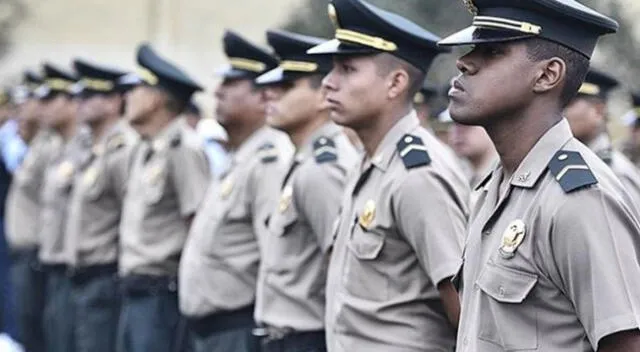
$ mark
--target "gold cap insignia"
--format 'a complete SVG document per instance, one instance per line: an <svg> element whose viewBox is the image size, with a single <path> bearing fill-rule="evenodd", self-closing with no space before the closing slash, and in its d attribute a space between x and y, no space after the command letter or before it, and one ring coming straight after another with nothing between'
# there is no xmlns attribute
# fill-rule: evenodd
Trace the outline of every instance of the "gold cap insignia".
<svg viewBox="0 0 640 352"><path fill-rule="evenodd" d="M60 178L60 179L65 181L69 179L72 175L74 171L74 166L72 162L70 161L63 161L58 167L57 171Z"/></svg>
<svg viewBox="0 0 640 352"><path fill-rule="evenodd" d="M523 241L525 236L525 225L523 221L518 219L511 222L508 226L503 234L501 246L498 250L503 258L508 259L514 257L516 251Z"/></svg>
<svg viewBox="0 0 640 352"><path fill-rule="evenodd" d="M288 209L291 204L293 192L293 188L290 186L286 186L283 190L280 198L279 205L279 213L283 213Z"/></svg>
<svg viewBox="0 0 640 352"><path fill-rule="evenodd" d="M478 9L473 2L473 0L463 0L463 2L469 12L473 15L477 15L478 11Z"/></svg>
<svg viewBox="0 0 640 352"><path fill-rule="evenodd" d="M335 28L340 28L340 24L339 23L336 9L334 5L330 3L329 5L328 3L328 16Z"/></svg>
<svg viewBox="0 0 640 352"><path fill-rule="evenodd" d="M372 200L368 200L365 204L364 209L362 213L359 218L359 223L363 228L368 229L372 223L375 218L375 214L376 208L375 202Z"/></svg>
<svg viewBox="0 0 640 352"><path fill-rule="evenodd" d="M83 180L86 186L91 186L96 182L98 174L97 168L95 167L91 167L85 171L84 175Z"/></svg>
<svg viewBox="0 0 640 352"><path fill-rule="evenodd" d="M220 194L223 199L226 199L231 193L233 189L234 185L234 183L231 177L226 177L222 182L220 188Z"/></svg>

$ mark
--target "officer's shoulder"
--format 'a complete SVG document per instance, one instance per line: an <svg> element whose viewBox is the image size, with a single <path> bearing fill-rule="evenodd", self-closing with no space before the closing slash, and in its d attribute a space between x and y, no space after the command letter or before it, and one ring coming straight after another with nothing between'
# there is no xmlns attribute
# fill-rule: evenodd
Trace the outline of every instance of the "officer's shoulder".
<svg viewBox="0 0 640 352"><path fill-rule="evenodd" d="M396 146L397 151L406 169L410 169L427 166L431 164L432 160L422 137L415 134L405 134L397 141Z"/></svg>
<svg viewBox="0 0 640 352"><path fill-rule="evenodd" d="M548 165L548 169L565 193L569 193L597 184L598 181L590 167L585 160L580 151L560 150L552 157Z"/></svg>
<svg viewBox="0 0 640 352"><path fill-rule="evenodd" d="M338 152L336 142L334 139L326 136L320 136L313 141L313 153L314 159L317 164L332 163L338 160Z"/></svg>

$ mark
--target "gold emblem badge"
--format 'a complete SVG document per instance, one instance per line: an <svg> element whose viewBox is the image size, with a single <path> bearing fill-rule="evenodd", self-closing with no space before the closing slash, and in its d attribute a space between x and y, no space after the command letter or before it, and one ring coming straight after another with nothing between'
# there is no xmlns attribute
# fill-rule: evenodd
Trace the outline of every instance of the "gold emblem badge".
<svg viewBox="0 0 640 352"><path fill-rule="evenodd" d="M473 2L473 0L463 0L463 2L468 11L474 16L476 16L478 12L478 9Z"/></svg>
<svg viewBox="0 0 640 352"><path fill-rule="evenodd" d="M160 178L163 172L163 168L160 166L155 166L151 168L150 168L147 173L147 182L151 185L157 185L160 180Z"/></svg>
<svg viewBox="0 0 640 352"><path fill-rule="evenodd" d="M525 225L523 221L518 219L511 222L503 234L501 246L499 249L501 256L506 259L514 258L516 251L523 241L525 236Z"/></svg>
<svg viewBox="0 0 640 352"><path fill-rule="evenodd" d="M365 204L364 209L362 213L359 218L359 223L363 228L368 229L372 223L375 218L375 214L376 208L375 202L372 200L368 200Z"/></svg>
<svg viewBox="0 0 640 352"><path fill-rule="evenodd" d="M279 205L279 213L283 213L288 209L290 205L292 200L293 190L291 186L286 186L283 190L280 198Z"/></svg>
<svg viewBox="0 0 640 352"><path fill-rule="evenodd" d="M222 182L220 186L220 194L223 199L226 199L231 193L233 189L234 185L234 183L231 177L226 177Z"/></svg>
<svg viewBox="0 0 640 352"><path fill-rule="evenodd" d="M153 150L157 152L161 152L165 150L167 146L167 145L166 141L162 139L159 139L154 141L152 146Z"/></svg>
<svg viewBox="0 0 640 352"><path fill-rule="evenodd" d="M340 28L340 25L338 19L337 12L334 5L330 3L329 5L328 3L328 16L335 28Z"/></svg>
<svg viewBox="0 0 640 352"><path fill-rule="evenodd" d="M97 168L95 167L91 167L85 171L83 179L86 186L91 186L96 182L98 174Z"/></svg>
<svg viewBox="0 0 640 352"><path fill-rule="evenodd" d="M57 171L58 175L61 180L65 181L69 180L72 176L74 171L74 166L72 162L70 161L63 161L58 167Z"/></svg>

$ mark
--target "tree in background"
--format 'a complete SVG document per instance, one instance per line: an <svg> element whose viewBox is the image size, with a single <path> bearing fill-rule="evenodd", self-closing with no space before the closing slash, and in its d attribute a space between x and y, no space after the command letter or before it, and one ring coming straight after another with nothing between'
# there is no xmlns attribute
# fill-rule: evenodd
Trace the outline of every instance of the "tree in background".
<svg viewBox="0 0 640 352"><path fill-rule="evenodd" d="M640 46L635 35L632 14L623 10L626 3L638 0L583 0L584 4L600 11L618 20L620 24L620 30L618 34L604 37L599 46L599 52L594 61L594 65L609 71L616 76L629 87L635 89L640 89L640 82L635 78L640 76L640 67L637 63L636 57L640 51ZM471 19L471 15L466 9L461 0L367 0L373 4L400 14L412 20L434 33L444 36L468 25ZM332 37L334 29L327 15L327 8L328 0L303 0L302 4L293 10L288 20L282 27L287 30L304 34L326 37ZM450 55L443 55L434 62L429 74L430 80L443 86L447 85L450 78L457 74L454 61Z"/></svg>

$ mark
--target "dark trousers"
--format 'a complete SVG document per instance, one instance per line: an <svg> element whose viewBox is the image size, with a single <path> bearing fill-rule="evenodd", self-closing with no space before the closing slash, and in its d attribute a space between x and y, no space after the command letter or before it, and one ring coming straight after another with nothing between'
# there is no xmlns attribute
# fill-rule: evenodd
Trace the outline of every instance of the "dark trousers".
<svg viewBox="0 0 640 352"><path fill-rule="evenodd" d="M146 277L146 276L124 278L122 283L123 293L123 298L117 336L117 352L180 352L186 349L185 335L186 331L186 324L179 312L175 279Z"/></svg>
<svg viewBox="0 0 640 352"><path fill-rule="evenodd" d="M3 232L4 225L2 219L0 219L0 331L6 333L16 339L17 331L13 306L13 299L10 275L10 262L8 246Z"/></svg>
<svg viewBox="0 0 640 352"><path fill-rule="evenodd" d="M75 347L73 342L74 332L74 318L75 314L71 297L72 291L72 286L71 279L67 276L65 267L59 266L44 266L46 274L46 304L44 312L44 328L46 348L46 352L75 352Z"/></svg>
<svg viewBox="0 0 640 352"><path fill-rule="evenodd" d="M193 344L194 352L260 352L260 343L258 338L253 335L253 330L255 326L253 316L254 305L235 311L214 314L204 318L192 319L189 322Z"/></svg>
<svg viewBox="0 0 640 352"><path fill-rule="evenodd" d="M262 348L262 352L325 352L327 351L324 331L319 331L317 332L303 332L290 334L280 339L274 340L265 339Z"/></svg>
<svg viewBox="0 0 640 352"><path fill-rule="evenodd" d="M114 352L116 345L116 333L120 310L120 292L114 263L112 272L106 271L102 274L94 276L75 276L72 280L72 297L75 315L74 320L74 344L76 352Z"/></svg>
<svg viewBox="0 0 640 352"><path fill-rule="evenodd" d="M13 300L15 316L17 323L17 334L16 338L24 347L27 352L43 352L45 348L43 326L43 313L45 305L45 275L39 263L37 253L37 248L32 250L18 251L12 253L11 258L12 261L10 274L13 293Z"/></svg>

